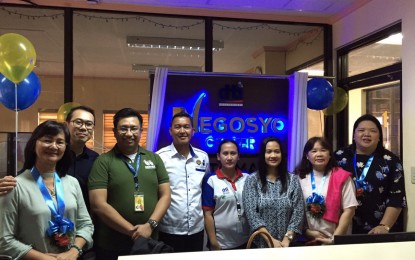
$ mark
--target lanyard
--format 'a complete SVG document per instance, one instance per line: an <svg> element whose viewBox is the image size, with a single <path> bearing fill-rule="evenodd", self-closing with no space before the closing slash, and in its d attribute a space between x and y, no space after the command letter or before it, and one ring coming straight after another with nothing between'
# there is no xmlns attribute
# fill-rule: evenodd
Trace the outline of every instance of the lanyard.
<svg viewBox="0 0 415 260"><path fill-rule="evenodd" d="M133 175L134 179L135 187L136 190L139 190L140 185L138 179L138 174L140 166L140 155L138 151L136 158L135 163L136 161L136 167L134 168L131 164L124 160L125 164L126 164L130 171Z"/></svg>
<svg viewBox="0 0 415 260"><path fill-rule="evenodd" d="M51 212L53 218L59 217L63 217L64 215L65 208L63 190L61 181L57 173L55 171L54 175L54 179L56 191L57 208L56 206L52 199L44 182L40 175L40 174L36 167L31 168L31 173L36 183L39 188L44 199Z"/></svg>
<svg viewBox="0 0 415 260"><path fill-rule="evenodd" d="M374 157L373 155L369 157L368 161L367 161L361 174L359 178L358 177L356 165L357 165L356 153L354 153L353 161L355 174L356 176L356 181L355 181L357 188L362 188L366 189L366 188L368 185L369 184L365 181L364 180L366 177L369 169L373 161Z"/></svg>
<svg viewBox="0 0 415 260"><path fill-rule="evenodd" d="M223 180L230 189L232 192L235 198L236 202L237 209L238 219L241 219L242 215L242 211L240 202L239 201L236 193L235 190L234 190L226 179L223 179Z"/></svg>
<svg viewBox="0 0 415 260"><path fill-rule="evenodd" d="M242 210L241 205L238 198L236 193L232 186L229 183L225 177L224 179L221 179L225 182L228 187L232 192L235 198L236 202L238 218L240 220L242 216ZM235 188L236 186L236 181L235 183Z"/></svg>
<svg viewBox="0 0 415 260"><path fill-rule="evenodd" d="M49 227L46 232L50 236L51 236L57 233L65 234L68 232L74 232L74 223L70 219L64 218L65 206L64 199L63 188L61 180L59 176L55 171L54 176L54 181L56 192L56 196L57 206L55 205L49 192L39 172L36 167L31 168L31 173L36 183L39 188L44 199L47 205L51 212L52 218L48 221Z"/></svg>
<svg viewBox="0 0 415 260"><path fill-rule="evenodd" d="M321 181L319 188L320 189L316 192L316 187L314 173L312 169L310 176L311 176L311 183L312 189L312 193L316 193L318 195L321 195L322 190L324 186L326 179L326 175L324 175Z"/></svg>

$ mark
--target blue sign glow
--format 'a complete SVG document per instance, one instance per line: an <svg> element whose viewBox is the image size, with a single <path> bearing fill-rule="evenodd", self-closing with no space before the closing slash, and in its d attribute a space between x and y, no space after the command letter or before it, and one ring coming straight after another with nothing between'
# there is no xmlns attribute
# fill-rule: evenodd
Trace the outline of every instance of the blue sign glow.
<svg viewBox="0 0 415 260"><path fill-rule="evenodd" d="M241 154L254 154L258 152L260 141L264 138L270 136L276 136L286 143L288 138L287 128L288 124L288 81L284 79L254 78L240 77L209 76L201 75L184 76L176 75L168 76L164 109L159 141L159 148L171 143L171 138L168 131L173 114L185 109L193 118L194 135L191 144L213 155L217 152L218 144L224 139L232 139L239 144Z"/></svg>

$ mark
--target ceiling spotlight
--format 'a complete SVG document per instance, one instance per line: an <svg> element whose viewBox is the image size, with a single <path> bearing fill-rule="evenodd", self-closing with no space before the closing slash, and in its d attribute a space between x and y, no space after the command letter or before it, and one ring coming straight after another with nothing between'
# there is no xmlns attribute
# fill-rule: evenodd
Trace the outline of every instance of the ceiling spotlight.
<svg viewBox="0 0 415 260"><path fill-rule="evenodd" d="M143 48L164 49L180 50L197 51L205 51L205 41L198 39L173 38L152 37L127 36L127 47ZM212 51L221 51L224 47L224 41L213 40Z"/></svg>

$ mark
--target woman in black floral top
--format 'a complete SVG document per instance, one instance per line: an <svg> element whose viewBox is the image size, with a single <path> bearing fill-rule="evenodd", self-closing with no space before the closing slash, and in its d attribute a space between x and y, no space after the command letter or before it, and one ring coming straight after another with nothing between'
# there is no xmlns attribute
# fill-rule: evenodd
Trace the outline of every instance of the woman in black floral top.
<svg viewBox="0 0 415 260"><path fill-rule="evenodd" d="M339 165L345 170L353 173L353 179L355 183L359 205L355 213L353 220L353 234L363 234L365 233L376 234L403 231L403 223L402 208L406 208L405 188L403 170L400 160L397 156L383 147L383 138L381 125L377 119L372 115L366 114L357 119L353 128L353 144L346 148L338 150L335 155Z"/></svg>
<svg viewBox="0 0 415 260"><path fill-rule="evenodd" d="M282 149L280 140L273 137L268 137L261 143L258 161L258 171L249 176L245 183L242 196L246 215L251 232L258 230L263 231L271 235L273 241L274 247L288 247L296 234L301 234L305 209L301 188L298 176L287 173L287 161L286 156ZM257 236L254 240L255 247L267 247L267 244Z"/></svg>

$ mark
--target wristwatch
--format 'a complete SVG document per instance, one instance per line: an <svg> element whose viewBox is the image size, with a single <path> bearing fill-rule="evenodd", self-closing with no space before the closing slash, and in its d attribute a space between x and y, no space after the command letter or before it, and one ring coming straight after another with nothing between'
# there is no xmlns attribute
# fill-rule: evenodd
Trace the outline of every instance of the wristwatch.
<svg viewBox="0 0 415 260"><path fill-rule="evenodd" d="M146 222L149 223L152 230L156 229L158 226L158 222L156 220L150 219Z"/></svg>
<svg viewBox="0 0 415 260"><path fill-rule="evenodd" d="M83 254L83 250L78 246L76 244L72 244L68 247L71 248L75 248L78 252L78 257L79 257Z"/></svg>
<svg viewBox="0 0 415 260"><path fill-rule="evenodd" d="M293 234L289 233L287 233L283 236L287 237L290 242L294 239L294 238Z"/></svg>

